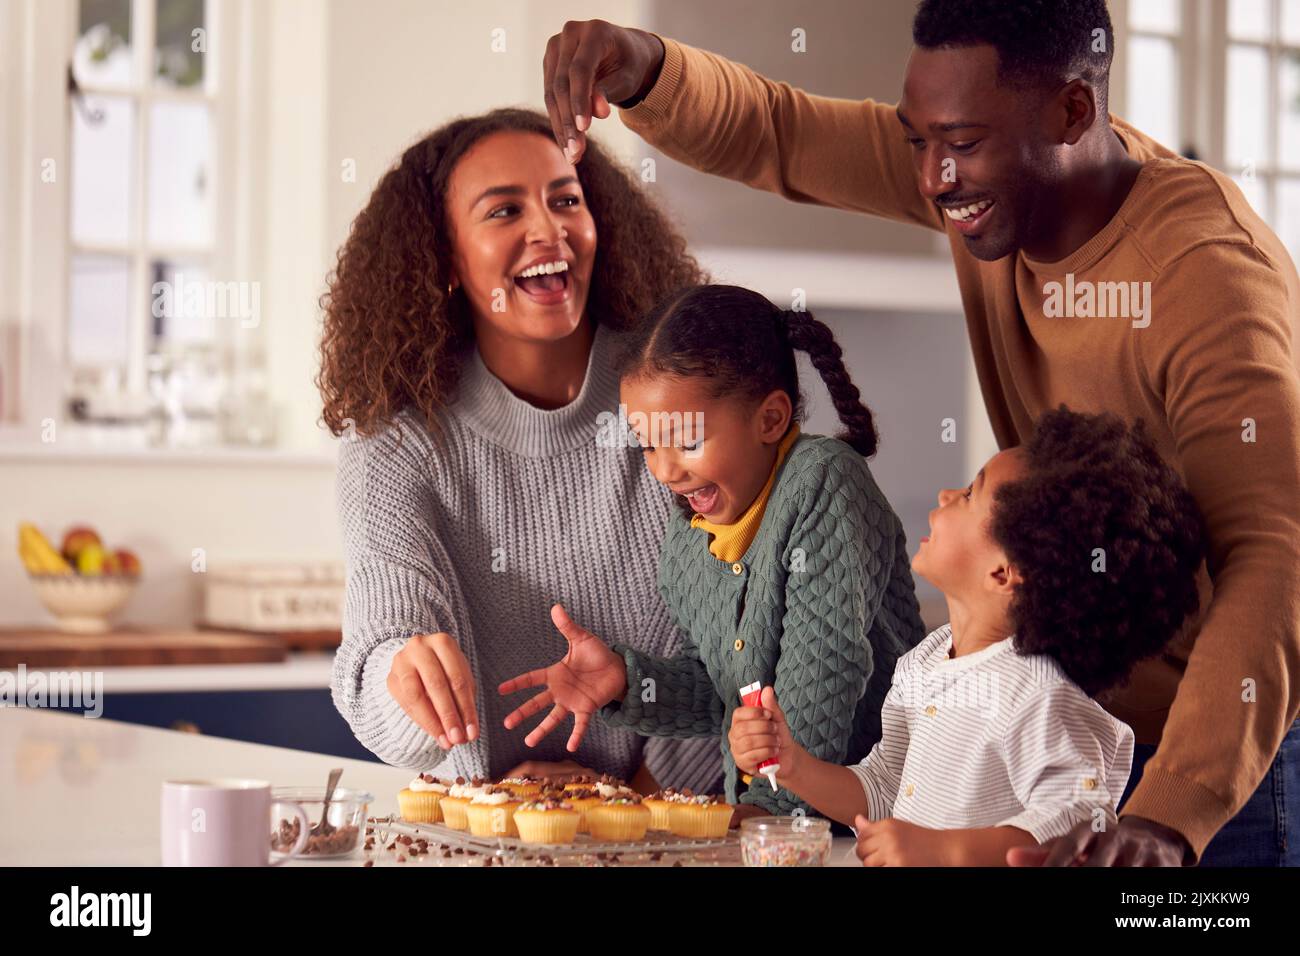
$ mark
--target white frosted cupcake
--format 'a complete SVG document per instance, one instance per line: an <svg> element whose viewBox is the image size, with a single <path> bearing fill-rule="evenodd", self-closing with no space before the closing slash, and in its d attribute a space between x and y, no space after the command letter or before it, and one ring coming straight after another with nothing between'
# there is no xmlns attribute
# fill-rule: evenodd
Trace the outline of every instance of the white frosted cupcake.
<svg viewBox="0 0 1300 956"><path fill-rule="evenodd" d="M400 815L404 821L414 823L436 823L441 818L439 804L442 798L448 795L449 787L448 783L423 772L411 781L409 785L398 793L398 799Z"/></svg>
<svg viewBox="0 0 1300 956"><path fill-rule="evenodd" d="M523 799L540 794L546 781L541 778L525 776L502 778L497 785L506 787Z"/></svg>
<svg viewBox="0 0 1300 956"><path fill-rule="evenodd" d="M593 839L615 841L635 841L643 839L648 828L651 814L635 793L631 795L616 795L602 801L586 811L585 816L588 829Z"/></svg>
<svg viewBox="0 0 1300 956"><path fill-rule="evenodd" d="M657 831L666 831L670 830L668 813L671 802L681 800L690 795L690 790L678 791L671 788L665 788L643 799L643 804L651 811L651 817L649 829Z"/></svg>
<svg viewBox="0 0 1300 956"><path fill-rule="evenodd" d="M523 801L507 787L489 786L473 796L466 810L469 830L473 835L480 836L514 837L519 835L514 820L514 814Z"/></svg>
<svg viewBox="0 0 1300 956"><path fill-rule="evenodd" d="M603 800L608 800L617 797L623 797L637 795L635 790L627 786L620 781L610 782L603 780L598 780L591 785Z"/></svg>
<svg viewBox="0 0 1300 956"><path fill-rule="evenodd" d="M720 838L726 836L734 808L717 795L698 795L692 796L680 795L675 799L670 799L668 813L671 832L679 836L694 838Z"/></svg>
<svg viewBox="0 0 1300 956"><path fill-rule="evenodd" d="M467 809L473 798L486 788L488 782L480 778L475 778L468 783L463 777L457 777L455 782L449 786L447 794L440 799L440 811L444 823L451 828L462 831L468 829Z"/></svg>
<svg viewBox="0 0 1300 956"><path fill-rule="evenodd" d="M514 821L520 837L525 843L544 844L565 844L575 842L581 814L568 802L555 797L526 800L515 810Z"/></svg>

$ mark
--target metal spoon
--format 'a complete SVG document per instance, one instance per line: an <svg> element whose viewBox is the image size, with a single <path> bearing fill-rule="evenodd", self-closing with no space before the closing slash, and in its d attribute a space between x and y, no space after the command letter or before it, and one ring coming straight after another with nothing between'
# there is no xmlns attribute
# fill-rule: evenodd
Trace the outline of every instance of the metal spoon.
<svg viewBox="0 0 1300 956"><path fill-rule="evenodd" d="M313 833L322 835L327 834L334 829L327 821L328 808L339 780L343 772L343 768L336 768L330 772L324 799L324 803L321 820L313 829Z"/></svg>

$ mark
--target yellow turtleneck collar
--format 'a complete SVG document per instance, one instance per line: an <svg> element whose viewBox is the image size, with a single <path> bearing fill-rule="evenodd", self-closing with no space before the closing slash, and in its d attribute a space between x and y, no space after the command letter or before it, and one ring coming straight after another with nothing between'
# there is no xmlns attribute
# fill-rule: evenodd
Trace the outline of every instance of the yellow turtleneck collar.
<svg viewBox="0 0 1300 956"><path fill-rule="evenodd" d="M795 422L779 444L777 457L764 487L748 508L733 524L715 524L708 521L700 514L696 513L691 520L691 526L713 535L708 547L711 553L719 560L730 563L738 561L747 551L760 526L777 472L799 433L799 426Z"/></svg>

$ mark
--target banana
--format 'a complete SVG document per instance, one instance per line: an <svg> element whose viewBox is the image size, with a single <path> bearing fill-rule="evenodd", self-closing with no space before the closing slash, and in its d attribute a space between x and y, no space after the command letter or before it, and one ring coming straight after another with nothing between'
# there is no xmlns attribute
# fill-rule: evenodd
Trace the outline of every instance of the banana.
<svg viewBox="0 0 1300 956"><path fill-rule="evenodd" d="M19 553L24 566L29 573L39 573L41 569L39 559L31 552L26 543L20 537L19 544Z"/></svg>
<svg viewBox="0 0 1300 956"><path fill-rule="evenodd" d="M19 551L25 565L30 573L45 574L72 575L74 571L69 564L40 532L34 525L24 522L19 524Z"/></svg>

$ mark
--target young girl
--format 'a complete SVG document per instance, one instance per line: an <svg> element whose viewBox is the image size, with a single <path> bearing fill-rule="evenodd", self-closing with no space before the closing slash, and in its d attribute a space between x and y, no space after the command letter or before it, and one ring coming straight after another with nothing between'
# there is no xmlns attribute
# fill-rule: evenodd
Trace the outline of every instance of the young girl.
<svg viewBox="0 0 1300 956"><path fill-rule="evenodd" d="M1113 415L1079 415L1063 407L1042 416L1028 445L994 455L967 489L941 491L912 567L946 594L951 620L899 660L883 715L883 737L864 760L851 767L810 754L791 730L780 688L762 690L762 707L737 709L730 731L732 752L742 769L775 756L782 766L777 780L828 816L858 828L858 854L867 865L1002 865L1013 847L1033 846L1090 822L1094 833L1113 826L1133 759L1134 732L1090 697L1123 683L1137 661L1160 652L1199 605L1195 576L1204 552L1203 531L1194 501L1173 469L1163 462L1140 424L1130 427Z"/></svg>
<svg viewBox="0 0 1300 956"><path fill-rule="evenodd" d="M621 645L608 646L553 607L553 620L570 644L562 661L502 683L501 693L544 684L546 689L505 718L507 729L552 704L553 710L525 739L531 747L571 712L576 718L568 749L575 749L593 714L643 734L681 738L721 735L727 800L773 813L814 812L792 793L757 777L743 790L724 734L746 684L773 685L785 704L791 734L807 751L833 763L862 759L880 736L880 713L896 659L924 636L901 523L870 474L865 458L875 454L877 440L871 412L862 404L829 329L805 312L781 311L756 292L715 285L690 288L658 306L628 340L619 363L621 401L651 474L675 494L681 511L671 519L660 558L659 589L684 639L682 652L668 660ZM805 351L822 377L847 432L839 439L800 433L802 407L794 350Z"/></svg>

